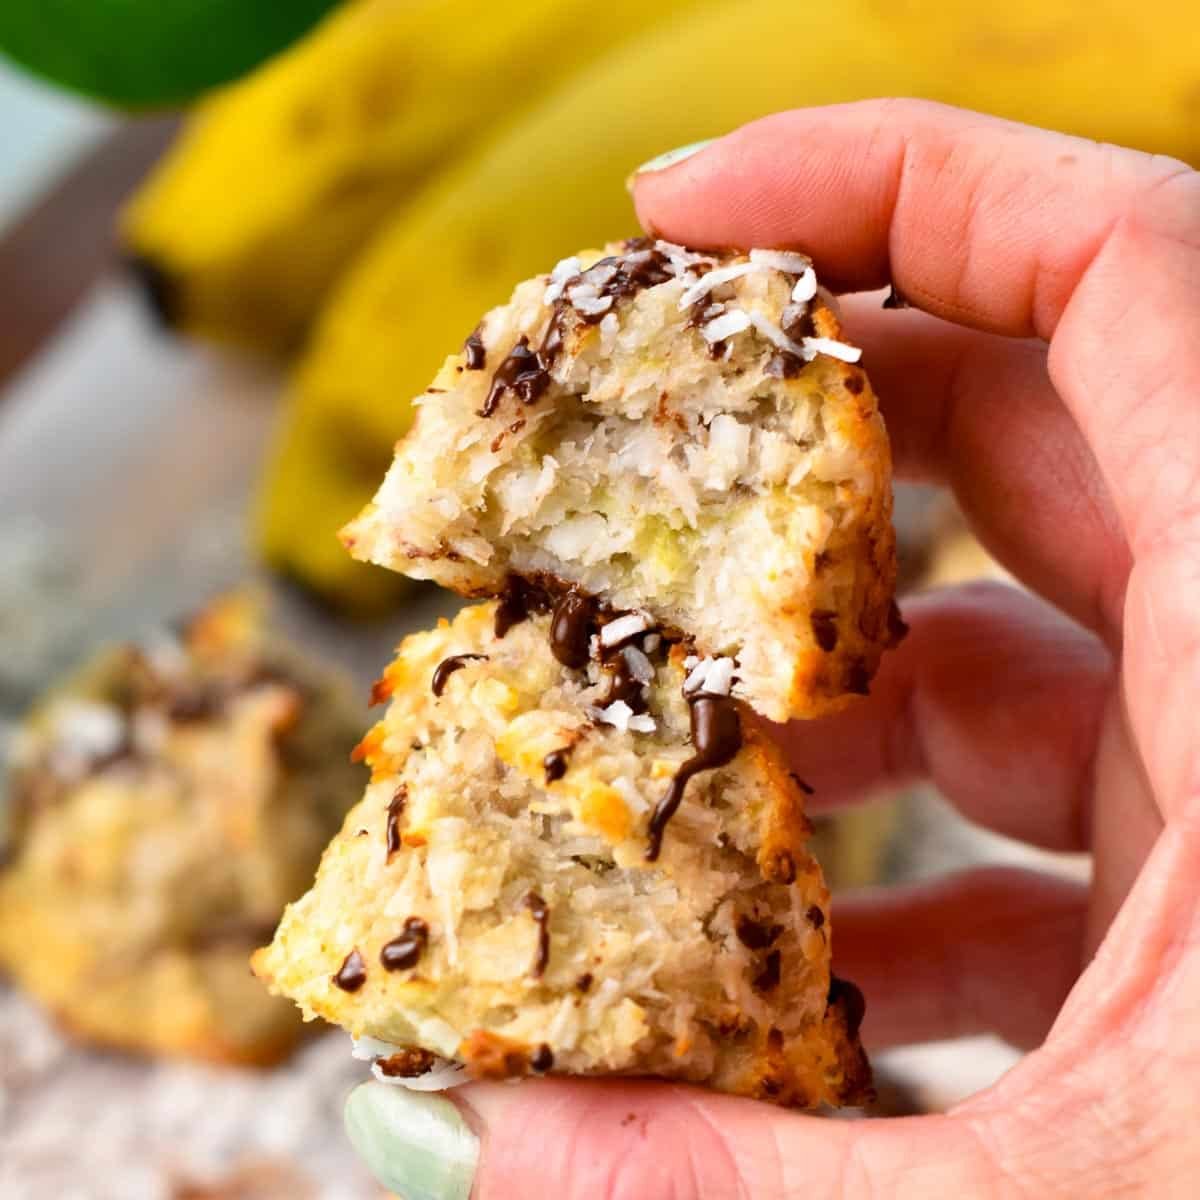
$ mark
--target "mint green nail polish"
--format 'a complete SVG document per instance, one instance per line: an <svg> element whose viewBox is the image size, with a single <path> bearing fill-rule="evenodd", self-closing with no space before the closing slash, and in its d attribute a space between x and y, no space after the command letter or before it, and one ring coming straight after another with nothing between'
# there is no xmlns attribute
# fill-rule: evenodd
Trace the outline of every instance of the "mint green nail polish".
<svg viewBox="0 0 1200 1200"><path fill-rule="evenodd" d="M635 169L634 176L666 169L679 163L699 152L712 143L715 139L709 138L670 150L647 161Z"/></svg>
<svg viewBox="0 0 1200 1200"><path fill-rule="evenodd" d="M371 1081L358 1086L348 1096L344 1111L344 1121L348 1136L362 1159L383 1186L409 1200L468 1200L479 1158L479 1139L467 1125L455 1106L442 1096Z"/></svg>

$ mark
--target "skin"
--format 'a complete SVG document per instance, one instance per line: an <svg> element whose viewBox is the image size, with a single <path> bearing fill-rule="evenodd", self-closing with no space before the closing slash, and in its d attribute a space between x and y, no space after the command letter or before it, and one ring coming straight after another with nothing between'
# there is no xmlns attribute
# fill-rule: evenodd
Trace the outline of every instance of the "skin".
<svg viewBox="0 0 1200 1200"><path fill-rule="evenodd" d="M819 276L837 291L876 289L893 280L915 307L899 313L847 301L848 326L883 401L900 476L952 486L983 542L1033 593L982 585L926 595L905 607L912 634L887 660L867 702L830 721L780 731L785 746L826 803L846 803L878 785L930 779L974 821L1039 846L1094 852L1094 882L1088 889L1023 871L987 869L838 903L837 970L861 984L870 1002L863 1036L870 1047L992 1030L1031 1052L998 1083L944 1115L838 1124L675 1085L545 1080L516 1087L475 1085L454 1094L483 1139L474 1196L486 1200L552 1195L560 1200L852 1198L1194 1196L1200 1168L1200 739L1195 734L1200 696L1200 176L1183 164L924 103L898 100L789 112L744 127L675 165L634 179L636 211L647 230L685 244L816 248Z"/></svg>

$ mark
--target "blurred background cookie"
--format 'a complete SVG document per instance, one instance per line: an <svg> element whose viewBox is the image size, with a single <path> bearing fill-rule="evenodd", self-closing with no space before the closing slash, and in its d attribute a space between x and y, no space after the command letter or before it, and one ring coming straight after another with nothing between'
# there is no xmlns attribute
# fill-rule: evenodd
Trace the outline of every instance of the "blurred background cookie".
<svg viewBox="0 0 1200 1200"><path fill-rule="evenodd" d="M5 815L5 865L0 872L0 964L76 1037L106 1045L234 1062L270 1063L289 1051L303 1032L289 1007L265 995L248 972L248 952L270 934L285 904L305 889L322 848L357 795L360 773L348 761L361 719L338 679L267 636L255 598L245 593L222 597L186 622L177 637L166 633L104 651L36 707L14 744Z"/></svg>

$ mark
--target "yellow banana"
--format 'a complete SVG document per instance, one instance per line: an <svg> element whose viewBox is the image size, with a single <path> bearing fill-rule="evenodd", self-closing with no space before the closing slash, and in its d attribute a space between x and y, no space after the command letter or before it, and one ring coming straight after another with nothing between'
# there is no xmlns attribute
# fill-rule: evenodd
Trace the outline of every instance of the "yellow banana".
<svg viewBox="0 0 1200 1200"><path fill-rule="evenodd" d="M516 280L551 266L560 255L631 232L635 221L622 182L635 164L664 149L727 130L753 117L788 107L882 95L923 96L1151 150L1200 159L1195 53L1178 31L1190 23L1190 7L1179 1L1132 8L1112 0L1013 0L995 8L975 3L849 0L835 5L778 0L698 8L617 49L447 172L375 238L332 296L292 385L291 409L266 478L259 514L260 539L269 556L322 589L349 600L359 599L359 567L335 557L333 531L366 500L380 471L348 471L334 461L384 462L409 421L408 398L420 392L441 360L488 307L504 299Z"/></svg>
<svg viewBox="0 0 1200 1200"><path fill-rule="evenodd" d="M529 0L507 5L488 0L357 0L331 15L310 35L249 77L200 105L181 138L130 204L122 222L123 245L165 320L186 332L274 352L287 350L299 339L339 270L381 220L396 209L435 167L456 157L493 127L528 105L540 92L622 39L689 5L695 0L607 0L602 4L571 0Z"/></svg>

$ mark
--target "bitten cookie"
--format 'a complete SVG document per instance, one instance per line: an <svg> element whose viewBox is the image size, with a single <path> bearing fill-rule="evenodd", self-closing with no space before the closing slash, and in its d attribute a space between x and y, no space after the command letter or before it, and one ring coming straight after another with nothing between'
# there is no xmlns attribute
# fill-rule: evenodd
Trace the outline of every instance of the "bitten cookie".
<svg viewBox="0 0 1200 1200"><path fill-rule="evenodd" d="M323 847L361 789L361 772L347 760L362 719L336 680L264 637L254 601L238 594L215 603L190 622L180 637L109 649L41 703L19 739L7 804L6 864L0 868L0 966L81 1039L134 1050L244 1063L270 1063L290 1050L304 1031L293 1006L268 995L247 969L248 953L270 935L286 903L304 891Z"/></svg>
<svg viewBox="0 0 1200 1200"><path fill-rule="evenodd" d="M589 1075L649 1074L795 1106L860 1103L869 1093L869 1069L858 1041L862 996L830 973L829 897L819 867L807 852L802 790L736 699L738 672L732 658L705 658L643 611L615 613L580 593L568 593L547 610L546 597L530 593L464 609L454 621L406 639L375 690L390 706L358 748L372 769L371 785L325 853L312 891L288 908L271 944L253 957L257 974L305 1011L348 1028L380 1078L433 1088L464 1077L499 1078L549 1072Z"/></svg>
<svg viewBox="0 0 1200 1200"><path fill-rule="evenodd" d="M418 414L373 502L343 533L354 556L476 596L502 594L514 577L549 587L576 585L616 610L648 609L663 626L688 632L701 653L738 658L736 695L772 721L818 715L867 690L882 651L898 631L891 602L895 575L888 442L871 387L806 256L778 251L712 255L642 238L564 260L551 273L519 284L509 303L488 314L417 402Z"/></svg>

